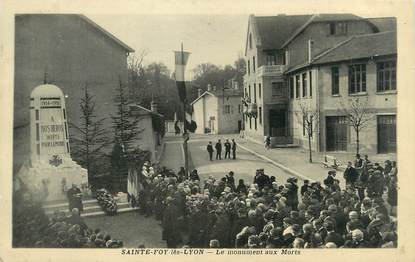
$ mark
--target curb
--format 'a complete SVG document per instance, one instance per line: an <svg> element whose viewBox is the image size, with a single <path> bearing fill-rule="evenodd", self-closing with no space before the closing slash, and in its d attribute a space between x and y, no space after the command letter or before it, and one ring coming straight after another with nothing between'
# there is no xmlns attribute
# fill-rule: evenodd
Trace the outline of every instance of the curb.
<svg viewBox="0 0 415 262"><path fill-rule="evenodd" d="M256 152L251 149L240 144L239 143L239 147L262 159L263 159L272 164L276 166L290 174L299 178L303 180L308 180L311 182L315 182L315 180L307 177L289 168L284 165L273 160L261 154Z"/></svg>

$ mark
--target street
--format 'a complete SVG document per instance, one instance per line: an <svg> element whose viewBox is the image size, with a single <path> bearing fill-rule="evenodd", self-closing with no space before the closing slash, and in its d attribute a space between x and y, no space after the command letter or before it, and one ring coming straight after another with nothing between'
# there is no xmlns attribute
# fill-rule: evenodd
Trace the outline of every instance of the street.
<svg viewBox="0 0 415 262"><path fill-rule="evenodd" d="M209 141L212 141L213 146L220 137L223 145L226 138L231 139L233 136L238 145L237 135L215 136L217 135L194 136L188 141L189 155L190 162L189 166L198 170L198 173L202 181L211 176L218 180L225 176L229 171L233 171L235 174L235 183L237 183L239 179L243 179L248 184L253 183L253 178L257 169L262 168L264 169L266 174L270 176L275 176L278 184L284 184L286 180L291 175L272 164L250 153L237 146L236 160L230 159L224 159L224 148L222 152L222 160L216 160L210 161L206 147ZM166 139L166 147L161 161L161 165L174 170L177 172L180 166L183 166L183 152L181 146L183 142L182 138L178 136L177 137L167 136ZM214 151L214 159L216 153Z"/></svg>

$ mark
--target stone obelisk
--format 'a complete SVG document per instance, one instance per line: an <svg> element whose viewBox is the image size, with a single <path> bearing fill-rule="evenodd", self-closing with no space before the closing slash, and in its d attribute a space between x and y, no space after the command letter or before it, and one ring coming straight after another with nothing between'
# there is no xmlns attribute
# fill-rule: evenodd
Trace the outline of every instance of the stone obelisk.
<svg viewBox="0 0 415 262"><path fill-rule="evenodd" d="M27 186L34 191L44 195L45 200L51 201L56 200L62 200L66 198L66 191L72 184L76 184L80 189L85 189L88 184L87 170L83 168L71 159L66 107L65 106L65 98L60 88L54 85L49 84L46 84L35 87L31 93L30 100L30 160L25 163L19 173L20 176Z"/></svg>

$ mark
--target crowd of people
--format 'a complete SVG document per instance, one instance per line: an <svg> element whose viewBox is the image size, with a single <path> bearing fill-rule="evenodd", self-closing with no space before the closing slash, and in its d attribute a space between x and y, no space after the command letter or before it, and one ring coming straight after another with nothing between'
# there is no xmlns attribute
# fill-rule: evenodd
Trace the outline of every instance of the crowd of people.
<svg viewBox="0 0 415 262"><path fill-rule="evenodd" d="M339 171L329 170L326 180L312 182L305 180L301 186L296 178L290 178L283 182L272 176L268 176L263 169L258 169L250 185L240 178L236 184L234 172L230 171L227 175L217 180L211 176L202 182L195 169L187 176L183 168L176 174L170 170L146 163L143 168L142 191L139 202L143 214L147 216L154 215L161 223L163 230L162 238L167 241L168 248L184 247L213 248L384 248L397 246L397 223L396 216L397 194L397 162L386 161L383 166L378 163L371 163L367 156L362 160L358 154L354 162L350 162L343 173L346 183L345 188L336 177Z"/></svg>
<svg viewBox="0 0 415 262"><path fill-rule="evenodd" d="M68 217L64 211L56 211L50 216L46 215L45 211L43 210L41 201L36 201L34 196L26 190L19 190L14 194L13 219L13 247L20 247L57 248L118 248L123 246L123 241L112 239L110 235L103 232L99 229L93 229L87 226L80 215L80 210L76 207L71 209L71 213Z"/></svg>

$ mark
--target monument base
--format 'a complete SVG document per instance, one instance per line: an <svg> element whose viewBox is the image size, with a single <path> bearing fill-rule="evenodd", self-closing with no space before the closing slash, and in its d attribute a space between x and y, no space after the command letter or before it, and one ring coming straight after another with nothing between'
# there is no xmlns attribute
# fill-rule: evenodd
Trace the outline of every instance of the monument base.
<svg viewBox="0 0 415 262"><path fill-rule="evenodd" d="M18 175L22 180L29 190L38 194L45 201L52 201L65 200L67 199L66 194L67 190L75 183L85 196L91 193L88 184L88 177L87 170L83 168L75 162L70 157L62 157L61 163L57 166L52 165L49 163L38 161L34 163L26 162L18 173Z"/></svg>

